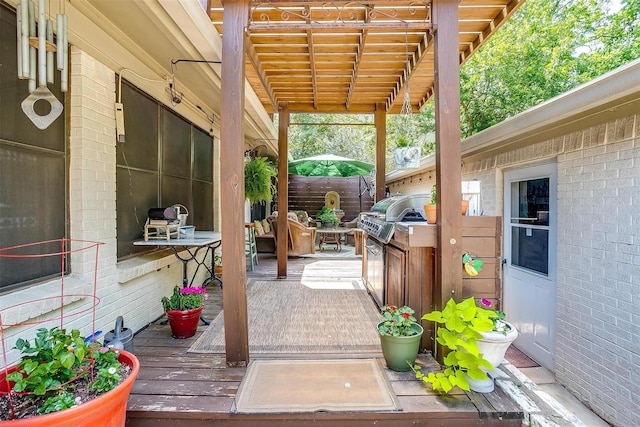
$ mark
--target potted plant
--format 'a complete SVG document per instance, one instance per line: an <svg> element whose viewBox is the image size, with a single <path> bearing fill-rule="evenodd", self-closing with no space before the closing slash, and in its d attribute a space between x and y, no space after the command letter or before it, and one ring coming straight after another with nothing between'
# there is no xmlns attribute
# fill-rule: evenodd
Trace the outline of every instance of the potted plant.
<svg viewBox="0 0 640 427"><path fill-rule="evenodd" d="M407 137L403 135L399 135L396 140L396 147L393 152L395 164L397 168L418 168L420 162L421 150L420 146L410 146Z"/></svg>
<svg viewBox="0 0 640 427"><path fill-rule="evenodd" d="M323 227L329 228L330 227L334 227L338 225L339 221L338 217L334 214L332 210L326 206L324 206L317 212L316 219L322 223Z"/></svg>
<svg viewBox="0 0 640 427"><path fill-rule="evenodd" d="M414 315L414 310L407 306L397 307L392 305L382 307L381 311L382 315L382 319L377 326L381 343L382 350L387 366L394 371L405 372L410 370L418 355L420 342L423 331L422 326L416 322Z"/></svg>
<svg viewBox="0 0 640 427"><path fill-rule="evenodd" d="M188 338L195 335L205 300L209 298L204 287L182 287L175 286L171 296L162 298L161 302L166 313L172 332L173 337L180 339Z"/></svg>
<svg viewBox="0 0 640 427"><path fill-rule="evenodd" d="M465 391L471 390L483 392L493 391L493 381L486 373L492 370L503 360L490 362L479 347L478 341L483 339L498 327L500 316L496 311L477 306L474 298L470 297L457 304L453 299L449 299L442 311L435 311L425 314L421 319L435 322L441 325L437 329L436 341L449 351L443 360L445 368L442 372L423 374L419 366L412 366L417 378L431 385L434 390L440 390L447 393L456 386Z"/></svg>
<svg viewBox="0 0 640 427"><path fill-rule="evenodd" d="M437 217L436 213L437 207L437 196L436 185L431 186L431 195L429 204L424 205L425 213L427 217L427 223L431 224L435 224L437 221ZM466 215L468 209L469 201L467 200L461 200L461 214Z"/></svg>
<svg viewBox="0 0 640 427"><path fill-rule="evenodd" d="M214 253L214 274L218 277L222 275L222 257L219 253Z"/></svg>
<svg viewBox="0 0 640 427"><path fill-rule="evenodd" d="M277 176L277 170L272 165L268 158L264 157L254 157L247 161L244 166L245 190L245 197L251 203L266 201L270 201L275 193L276 187L272 179Z"/></svg>
<svg viewBox="0 0 640 427"><path fill-rule="evenodd" d="M437 219L436 216L436 209L437 198L436 185L431 186L430 200L429 204L425 205L424 206L425 213L427 217L427 222L430 224L435 224Z"/></svg>
<svg viewBox="0 0 640 427"><path fill-rule="evenodd" d="M496 316L491 318L494 327L490 330L485 332L480 332L482 338L477 340L477 344L480 352L487 361L489 361L496 369L503 361L508 348L518 336L518 331L513 325L505 320L505 313L499 310L495 310ZM485 307L490 309L492 302L482 297L481 304Z"/></svg>
<svg viewBox="0 0 640 427"><path fill-rule="evenodd" d="M54 425L99 426L124 425L126 417L126 405L130 392L139 370L139 361L133 354L121 349L105 348L80 335L79 330L73 330L69 333L64 329L55 327L51 329L39 328L33 343L22 339L17 339L15 348L21 351L22 357L19 363L0 372L0 419L2 426L50 426Z"/></svg>

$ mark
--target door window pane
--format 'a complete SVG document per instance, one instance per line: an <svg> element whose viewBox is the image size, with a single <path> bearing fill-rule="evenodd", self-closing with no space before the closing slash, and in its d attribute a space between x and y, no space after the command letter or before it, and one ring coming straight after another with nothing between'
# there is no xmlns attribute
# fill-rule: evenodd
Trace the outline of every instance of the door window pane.
<svg viewBox="0 0 640 427"><path fill-rule="evenodd" d="M549 238L549 177L513 182L511 186L511 237L512 241L511 250L512 265L528 269L547 275L549 271L548 264Z"/></svg>
<svg viewBox="0 0 640 427"><path fill-rule="evenodd" d="M525 227L512 227L512 252L511 257L512 261L512 265L528 269L544 274L548 274L548 237L549 233L548 229L536 229Z"/></svg>

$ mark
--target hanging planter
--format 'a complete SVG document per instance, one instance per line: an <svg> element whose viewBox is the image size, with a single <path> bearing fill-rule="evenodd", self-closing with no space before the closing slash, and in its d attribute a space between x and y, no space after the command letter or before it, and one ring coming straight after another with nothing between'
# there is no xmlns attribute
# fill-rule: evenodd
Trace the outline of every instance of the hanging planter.
<svg viewBox="0 0 640 427"><path fill-rule="evenodd" d="M420 163L421 155L421 151L420 147L414 146L400 147L394 149L394 159L395 165L397 169L415 169L419 167Z"/></svg>
<svg viewBox="0 0 640 427"><path fill-rule="evenodd" d="M244 168L245 186L245 197L251 203L266 201L270 201L275 193L275 186L271 180L277 176L277 171L266 157L255 157L246 161Z"/></svg>

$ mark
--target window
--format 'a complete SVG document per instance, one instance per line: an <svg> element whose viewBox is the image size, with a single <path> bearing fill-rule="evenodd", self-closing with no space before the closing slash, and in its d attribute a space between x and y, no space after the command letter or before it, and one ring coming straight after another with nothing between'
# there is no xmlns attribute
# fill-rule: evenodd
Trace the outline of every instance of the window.
<svg viewBox="0 0 640 427"><path fill-rule="evenodd" d="M547 176L543 178L511 182L511 205L510 214L512 248L511 249L512 265L535 271L544 275L548 275L549 259L548 255L549 249L549 202L550 180Z"/></svg>
<svg viewBox="0 0 640 427"><path fill-rule="evenodd" d="M134 247L132 243L142 237L148 209L158 207L167 207L177 204L185 206L189 213L187 223L196 226L196 230L213 230L213 137L155 100L144 94L127 82L123 82L121 99L125 118L125 142L117 144L117 223L118 257L123 258L149 249L144 247Z"/></svg>
<svg viewBox="0 0 640 427"><path fill-rule="evenodd" d="M28 95L28 81L17 79L17 59L16 12L0 3L0 85L1 90L0 115L0 246L5 247L67 237L67 181L68 171L65 115L64 111L47 129L39 130L21 110L21 103ZM31 259L19 260L25 263L24 268L16 268L15 261L11 263L12 269L0 257L0 290L37 280L60 272L60 264L53 259L36 263ZM49 84L49 89L66 109L65 94L60 91L60 73L55 71L55 84ZM48 103L37 102L34 109L40 115L48 114Z"/></svg>

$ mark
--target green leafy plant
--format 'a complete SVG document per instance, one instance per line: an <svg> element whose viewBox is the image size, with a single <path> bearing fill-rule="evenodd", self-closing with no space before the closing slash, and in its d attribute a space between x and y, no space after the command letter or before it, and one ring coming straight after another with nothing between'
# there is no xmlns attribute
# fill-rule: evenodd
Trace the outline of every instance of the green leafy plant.
<svg viewBox="0 0 640 427"><path fill-rule="evenodd" d="M329 207L324 206L316 213L316 219L321 222L327 224L331 224L335 226L339 225L339 219Z"/></svg>
<svg viewBox="0 0 640 427"><path fill-rule="evenodd" d="M214 255L214 266L219 267L223 266L222 265L222 257L220 254L216 253Z"/></svg>
<svg viewBox="0 0 640 427"><path fill-rule="evenodd" d="M499 310L494 310L496 316L491 318L493 323L493 327L492 331L501 333L505 335L508 333L511 328L505 321L506 315L503 311ZM493 303L491 301L485 298L481 298L481 304L489 309Z"/></svg>
<svg viewBox="0 0 640 427"><path fill-rule="evenodd" d="M204 305L204 301L208 299L208 295L206 292L205 288L199 287L183 287L175 286L172 295L169 297L164 296L161 300L164 310L178 310L180 311L194 309Z"/></svg>
<svg viewBox="0 0 640 427"><path fill-rule="evenodd" d="M378 326L379 332L384 335L395 336L410 336L417 335L418 331L412 327L416 322L416 318L414 316L414 310L407 306L399 307L388 305L381 308L382 319Z"/></svg>
<svg viewBox="0 0 640 427"><path fill-rule="evenodd" d="M410 146L409 145L409 141L407 137L403 135L398 135L396 139L396 148L401 148Z"/></svg>
<svg viewBox="0 0 640 427"><path fill-rule="evenodd" d="M276 191L276 187L272 179L277 176L277 170L266 157L255 157L246 162L244 166L245 190L245 197L252 203L271 200Z"/></svg>
<svg viewBox="0 0 640 427"><path fill-rule="evenodd" d="M445 368L442 372L423 374L419 365L412 367L417 378L431 385L434 390L440 390L447 393L455 386L468 392L469 388L467 377L477 380L483 380L488 378L487 374L480 368L491 370L495 368L479 353L476 340L483 338L479 332L491 331L494 327L494 319L499 316L495 311L476 306L475 299L471 297L457 303L451 298L447 303L442 311L433 311L422 316L423 320L434 321L442 326L438 326L436 341L450 351L443 359Z"/></svg>
<svg viewBox="0 0 640 427"><path fill-rule="evenodd" d="M63 410L79 404L81 399L73 394L80 388L77 383L88 378L93 368L92 380L88 384L88 388L96 396L107 392L116 387L123 379L119 372L122 364L118 361L119 352L99 346L82 337L78 330L72 330L68 335L65 329L55 327L50 329L38 328L33 345L20 337L16 342L15 348L21 351L22 357L17 366L17 370L7 375L7 380L14 382L11 392L20 393L28 399L37 400L38 413L43 414Z"/></svg>
<svg viewBox="0 0 640 427"><path fill-rule="evenodd" d="M437 191L435 183L431 188L430 196L430 200L429 204L434 205L437 203Z"/></svg>

